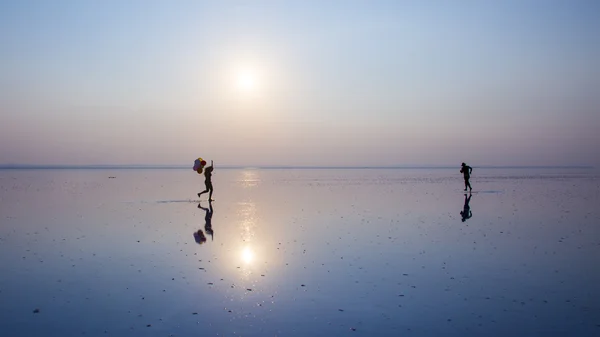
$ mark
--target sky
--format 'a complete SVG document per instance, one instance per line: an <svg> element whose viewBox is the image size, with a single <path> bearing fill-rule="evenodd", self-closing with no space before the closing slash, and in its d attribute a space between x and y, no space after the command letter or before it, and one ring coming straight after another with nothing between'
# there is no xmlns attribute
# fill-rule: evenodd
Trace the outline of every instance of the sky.
<svg viewBox="0 0 600 337"><path fill-rule="evenodd" d="M60 1L0 1L0 164L81 165L112 164L192 165L195 158L213 159L216 165L369 166L424 165L554 165L600 165L600 2L592 0L448 1L155 1Z"/></svg>

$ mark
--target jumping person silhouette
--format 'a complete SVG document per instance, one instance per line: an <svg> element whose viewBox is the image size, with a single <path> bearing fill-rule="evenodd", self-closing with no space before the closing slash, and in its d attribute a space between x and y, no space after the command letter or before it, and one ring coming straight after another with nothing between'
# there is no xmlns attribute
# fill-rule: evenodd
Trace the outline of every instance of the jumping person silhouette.
<svg viewBox="0 0 600 337"><path fill-rule="evenodd" d="M467 191L467 186L471 192L473 190L469 181L471 172L472 172L472 167L471 167L467 165L463 162L461 166L462 166L460 172L463 173L465 185L465 187L464 191Z"/></svg>
<svg viewBox="0 0 600 337"><path fill-rule="evenodd" d="M211 179L213 170L214 170L213 166L213 162L211 159L211 165L205 168L204 172L205 178L205 185L206 189L198 194L198 197L201 197L202 194L209 192L209 201L213 201L212 197L213 189L212 181Z"/></svg>

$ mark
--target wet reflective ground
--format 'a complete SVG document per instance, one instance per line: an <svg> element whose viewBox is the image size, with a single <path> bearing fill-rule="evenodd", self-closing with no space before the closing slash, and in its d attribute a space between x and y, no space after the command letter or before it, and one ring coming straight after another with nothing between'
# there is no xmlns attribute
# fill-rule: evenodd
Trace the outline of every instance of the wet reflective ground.
<svg viewBox="0 0 600 337"><path fill-rule="evenodd" d="M215 202L211 204L195 195L203 189L203 178L190 170L0 170L0 330L3 336L434 336L596 336L600 334L600 177L592 170L509 170L475 169L472 179L473 194L464 195L462 177L457 170L218 170L213 175Z"/></svg>

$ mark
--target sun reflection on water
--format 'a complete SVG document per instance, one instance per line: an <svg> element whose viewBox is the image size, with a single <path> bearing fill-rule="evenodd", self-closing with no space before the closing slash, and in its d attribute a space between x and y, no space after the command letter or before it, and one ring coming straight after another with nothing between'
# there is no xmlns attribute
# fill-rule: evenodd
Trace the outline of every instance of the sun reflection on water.
<svg viewBox="0 0 600 337"><path fill-rule="evenodd" d="M240 252L237 258L236 264L242 263L241 268L242 275L243 280L249 278L253 270L253 266L256 262L257 257L254 245L255 232L257 220L256 219L256 207L254 202L241 202L239 205L238 214L241 220L239 226Z"/></svg>
<svg viewBox="0 0 600 337"><path fill-rule="evenodd" d="M257 171L255 170L245 170L241 173L242 177L240 179L241 183L244 188L248 188L257 186L260 181L260 179Z"/></svg>
<svg viewBox="0 0 600 337"><path fill-rule="evenodd" d="M251 264L253 262L254 258L254 254L253 250L249 247L245 247L242 251L241 258L242 256L242 261L247 265Z"/></svg>

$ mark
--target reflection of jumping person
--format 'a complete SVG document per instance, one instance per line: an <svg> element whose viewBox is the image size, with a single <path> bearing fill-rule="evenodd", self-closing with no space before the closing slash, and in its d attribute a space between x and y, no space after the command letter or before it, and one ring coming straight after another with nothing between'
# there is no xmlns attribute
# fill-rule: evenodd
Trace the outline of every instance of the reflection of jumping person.
<svg viewBox="0 0 600 337"><path fill-rule="evenodd" d="M469 181L471 172L472 172L472 168L463 162L461 166L462 166L460 172L463 173L465 185L465 187L464 191L467 191L467 186L471 192L473 190Z"/></svg>
<svg viewBox="0 0 600 337"><path fill-rule="evenodd" d="M208 209L201 206L201 204L198 204L198 208L202 209L206 212L205 219L205 226L204 228L207 234L211 235L211 239L213 239L213 236L214 232L212 228L212 221L213 211L212 202L209 201L209 207Z"/></svg>
<svg viewBox="0 0 600 337"><path fill-rule="evenodd" d="M201 197L201 195L207 192L209 192L209 201L210 201L214 200L212 199L213 187L211 179L213 170L213 162L211 159L211 165L205 168L204 172L205 178L205 185L206 189L198 194L198 197Z"/></svg>
<svg viewBox="0 0 600 337"><path fill-rule="evenodd" d="M472 196L470 193L467 199L467 194L464 194L465 198L463 210L460 213L462 217L462 222L464 222L468 219L472 217L472 213L470 209L469 203Z"/></svg>

